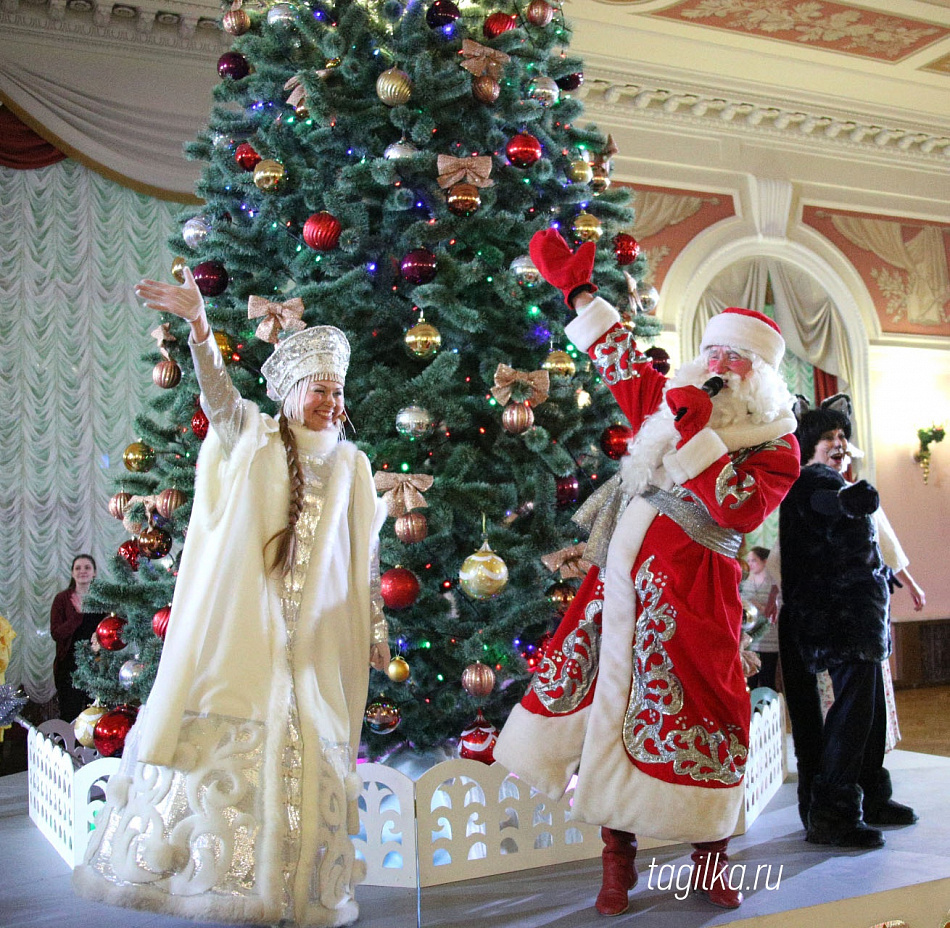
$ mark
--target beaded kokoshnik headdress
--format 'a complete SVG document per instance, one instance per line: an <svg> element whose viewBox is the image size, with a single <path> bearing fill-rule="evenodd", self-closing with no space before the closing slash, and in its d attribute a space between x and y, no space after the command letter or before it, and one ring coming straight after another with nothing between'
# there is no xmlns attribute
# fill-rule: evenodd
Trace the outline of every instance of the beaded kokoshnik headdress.
<svg viewBox="0 0 950 928"><path fill-rule="evenodd" d="M350 346L344 333L334 326L322 325L304 329L282 340L262 366L261 370L267 381L267 395L275 401L283 402L294 384L305 377L312 377L318 380L332 380L344 383L350 360Z"/></svg>

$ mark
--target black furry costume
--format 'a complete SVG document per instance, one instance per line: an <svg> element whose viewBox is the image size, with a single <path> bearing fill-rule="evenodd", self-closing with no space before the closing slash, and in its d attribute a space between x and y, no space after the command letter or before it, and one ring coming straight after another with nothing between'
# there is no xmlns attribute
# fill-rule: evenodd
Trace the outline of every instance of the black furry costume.
<svg viewBox="0 0 950 928"><path fill-rule="evenodd" d="M885 706L881 661L890 653L888 570L883 563L872 513L879 507L878 493L865 480L850 485L834 468L816 462L805 466L781 505L779 530L783 605L779 620L780 651L785 691L797 757L799 810L809 842L863 848L881 847L884 836L869 824L909 824L917 820L912 810L892 801L890 776L883 766L885 743ZM803 463L810 461L821 438L840 432L850 439L850 400L837 396L801 416L797 433ZM836 699L823 720L816 675L826 669L831 677Z"/></svg>
<svg viewBox="0 0 950 928"><path fill-rule="evenodd" d="M889 654L888 573L878 548L873 516L847 513L837 493L849 485L839 473L821 463L806 466L781 505L779 538L782 555L782 595L784 604L780 626L798 648L806 668L812 673L849 661L881 661Z"/></svg>

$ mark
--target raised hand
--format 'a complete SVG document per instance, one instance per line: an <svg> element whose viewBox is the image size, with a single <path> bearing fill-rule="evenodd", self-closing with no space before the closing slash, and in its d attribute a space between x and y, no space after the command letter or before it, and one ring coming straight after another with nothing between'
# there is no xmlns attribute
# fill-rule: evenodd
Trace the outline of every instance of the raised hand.
<svg viewBox="0 0 950 928"><path fill-rule="evenodd" d="M204 302L190 269L186 265L183 269L185 280L180 286L147 279L142 280L135 286L135 293L143 302L145 306L159 312L168 312L191 323L197 337L207 326Z"/></svg>
<svg viewBox="0 0 950 928"><path fill-rule="evenodd" d="M537 232L533 235L529 245L529 251L533 262L544 279L553 286L561 290L568 306L573 307L573 299L581 292L595 293L598 288L591 281L596 249L594 242L585 242L574 252L558 231L552 227Z"/></svg>

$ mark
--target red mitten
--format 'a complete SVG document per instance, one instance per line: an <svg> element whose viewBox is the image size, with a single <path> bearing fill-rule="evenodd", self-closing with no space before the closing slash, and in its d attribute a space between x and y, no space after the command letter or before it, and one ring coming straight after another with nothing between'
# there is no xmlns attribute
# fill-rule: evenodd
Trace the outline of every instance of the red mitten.
<svg viewBox="0 0 950 928"><path fill-rule="evenodd" d="M595 242L585 242L574 253L569 245L555 228L548 228L535 233L530 240L529 250L532 261L546 281L563 292L567 305L573 308L572 299L583 291L596 292L598 288L591 281L596 249Z"/></svg>
<svg viewBox="0 0 950 928"><path fill-rule="evenodd" d="M706 426L710 419L713 408L712 401L707 392L694 385L669 389L666 393L666 401L673 413L675 426L681 437L676 448L680 448Z"/></svg>

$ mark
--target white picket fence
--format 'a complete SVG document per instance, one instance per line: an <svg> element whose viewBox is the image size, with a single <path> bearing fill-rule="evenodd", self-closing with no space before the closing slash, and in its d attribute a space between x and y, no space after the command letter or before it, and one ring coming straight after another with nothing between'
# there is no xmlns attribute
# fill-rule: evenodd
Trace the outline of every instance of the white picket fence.
<svg viewBox="0 0 950 928"><path fill-rule="evenodd" d="M415 780L390 766L374 763L359 764L364 786L359 800L361 831L354 839L358 855L366 860L368 885L411 888L425 887L597 857L602 849L598 827L570 820L571 791L554 803L497 764L488 766L475 761L456 759L436 764ZM103 800L105 784L120 762L115 758L88 759L96 754L76 745L70 725L56 720L28 732L30 816L70 867L80 862ZM761 697L754 707L745 785L745 803L736 833L746 832L783 782L786 771L783 701L771 691L755 691ZM656 847L665 842L645 840L641 848Z"/></svg>

